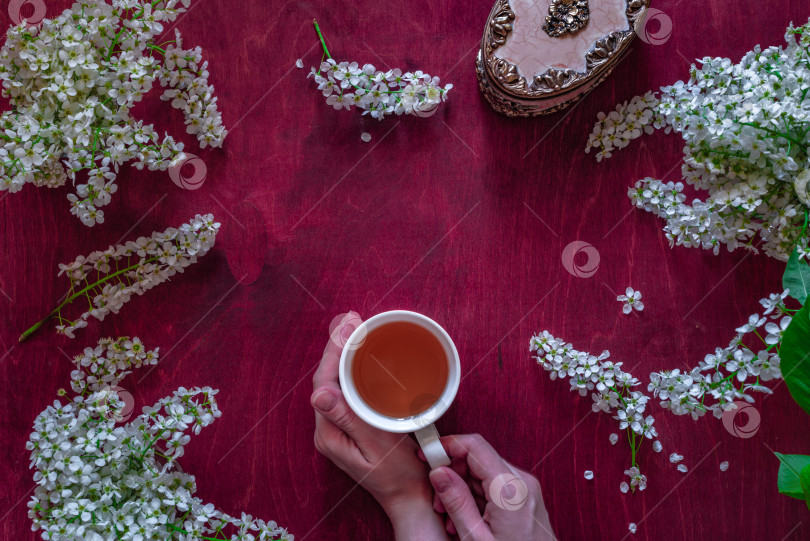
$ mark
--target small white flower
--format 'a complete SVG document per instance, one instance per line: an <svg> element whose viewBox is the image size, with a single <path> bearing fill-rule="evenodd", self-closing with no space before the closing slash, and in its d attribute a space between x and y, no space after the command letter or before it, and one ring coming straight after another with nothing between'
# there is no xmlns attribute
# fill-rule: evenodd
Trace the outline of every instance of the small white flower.
<svg viewBox="0 0 810 541"><path fill-rule="evenodd" d="M769 345L773 345L781 342L782 335L792 321L792 317L786 316L781 319L778 325L774 322L770 322L765 325L765 330L768 334L765 338L765 343Z"/></svg>
<svg viewBox="0 0 810 541"><path fill-rule="evenodd" d="M810 207L810 169L805 169L794 178L794 187L797 197L806 205Z"/></svg>
<svg viewBox="0 0 810 541"><path fill-rule="evenodd" d="M630 486L633 491L637 488L642 491L646 489L647 483L647 479L645 475L641 474L638 467L634 466L624 472L630 479Z"/></svg>
<svg viewBox="0 0 810 541"><path fill-rule="evenodd" d="M727 471L729 467L729 462L727 461L723 461L725 462L720 463L719 467L720 471L724 471L723 472Z"/></svg>
<svg viewBox="0 0 810 541"><path fill-rule="evenodd" d="M626 290L625 295L621 295L617 296L617 300L624 303L622 310L624 314L630 314L633 309L640 311L644 310L644 305L641 301L642 295L640 291L636 291L629 287Z"/></svg>
<svg viewBox="0 0 810 541"><path fill-rule="evenodd" d="M637 531L637 524L635 523L631 523L628 525L628 529L630 533L635 534Z"/></svg>
<svg viewBox="0 0 810 541"><path fill-rule="evenodd" d="M594 478L594 474L593 471L588 470L584 472L584 478L587 480L591 480Z"/></svg>

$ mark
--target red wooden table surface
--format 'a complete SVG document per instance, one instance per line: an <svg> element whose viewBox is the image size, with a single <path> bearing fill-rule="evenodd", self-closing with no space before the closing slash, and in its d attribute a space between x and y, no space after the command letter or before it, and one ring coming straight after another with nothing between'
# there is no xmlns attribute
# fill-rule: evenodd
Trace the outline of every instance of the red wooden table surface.
<svg viewBox="0 0 810 541"><path fill-rule="evenodd" d="M203 47L229 135L223 149L200 151L185 134L181 114L151 95L135 112L181 138L207 165L206 183L195 192L178 189L165 174L124 169L105 223L90 230L69 214L66 188L54 191L30 187L1 199L0 344L2 461L0 465L0 538L33 539L25 503L33 486L25 444L34 418L68 382L71 365L60 350L72 356L104 335L135 335L164 353L161 365L138 384L139 374L124 381L139 409L180 386L209 385L218 388L223 417L193 440L181 465L197 476L200 497L231 513L247 512L286 525L297 539L388 539L391 530L380 508L342 472L316 453L312 443L311 375L326 342L328 324L336 314L352 309L365 316L396 307L419 311L439 321L455 340L465 374L456 402L438 425L443 433L481 432L510 461L538 476L559 539L621 539L630 521L640 523L635 539L808 539L810 516L803 502L776 495L777 461L767 448L790 453L810 453L807 419L781 385L773 396L757 403L762 425L754 438L736 439L711 417L696 423L653 407L665 453L641 453L650 487L643 493L623 496L617 489L629 456L626 446L607 443L615 422L606 415L588 416L591 400L569 393L567 382L551 382L528 354L528 337L543 328L593 353L608 349L646 383L650 371L691 366L729 339L765 295L780 289L782 263L765 257L669 248L657 217L630 208L626 187L646 175L677 179L682 142L676 135L643 138L601 165L582 150L597 113L646 90L687 77L690 59L708 54L738 58L755 44L782 44L784 27L808 16L800 1L657 2L673 23L673 37L658 47L638 41L611 77L571 111L535 120L510 120L492 112L477 91L473 59L492 1L442 2L303 2L201 1L177 23L187 44ZM214 212L223 230L213 251L183 275L126 305L119 316L92 323L71 341L47 329L18 346L17 335L53 307L67 285L56 277L58 263L112 244L131 228L130 238L180 224L199 212ZM317 16L335 58L427 72L455 85L447 102L433 118L389 118L381 123L355 113L333 111L293 62L302 56L307 67L321 59L311 21ZM562 248L575 239L592 243L600 254L600 268L591 279L575 278L560 265ZM643 292L646 308L639 317L622 315L614 293L630 285ZM690 475L678 474L666 458L673 450L685 455ZM69 3L50 1L49 16ZM582 478L587 468L597 473L593 482ZM360 141L363 130L373 134L369 144Z"/></svg>

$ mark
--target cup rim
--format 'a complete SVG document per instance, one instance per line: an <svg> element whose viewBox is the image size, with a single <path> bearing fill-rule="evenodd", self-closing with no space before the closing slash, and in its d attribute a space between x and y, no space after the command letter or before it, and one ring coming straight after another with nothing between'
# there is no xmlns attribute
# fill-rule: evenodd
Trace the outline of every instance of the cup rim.
<svg viewBox="0 0 810 541"><path fill-rule="evenodd" d="M436 322L423 314L406 310L392 310L377 314L364 321L355 329L347 340L341 354L339 366L339 382L345 398L350 407L363 421L381 430L397 433L413 432L432 424L446 412L456 396L460 382L460 359L454 343L448 333ZM393 418L380 413L369 406L360 396L349 373L349 365L357 348L351 347L359 336L382 325L399 321L415 323L431 332L440 342L448 355L448 378L444 390L435 403L422 413L406 418Z"/></svg>

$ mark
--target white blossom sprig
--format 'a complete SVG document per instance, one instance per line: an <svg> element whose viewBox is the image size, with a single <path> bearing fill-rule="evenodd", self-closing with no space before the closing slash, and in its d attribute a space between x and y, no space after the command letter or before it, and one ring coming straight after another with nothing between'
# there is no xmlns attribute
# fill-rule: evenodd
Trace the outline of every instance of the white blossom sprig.
<svg viewBox="0 0 810 541"><path fill-rule="evenodd" d="M764 312L752 314L746 323L737 329L737 334L726 348L716 348L714 353L706 355L704 360L688 371L674 370L651 373L648 389L653 395L661 400L661 406L677 415L690 415L695 421L710 410L715 418L721 418L725 412L736 408L734 402L740 399L753 404L754 398L751 392L773 393L764 383L782 378L779 353L782 335L796 311L787 307L785 303L789 290L760 300Z"/></svg>
<svg viewBox="0 0 810 541"><path fill-rule="evenodd" d="M630 141L657 129L676 130L685 140L682 174L685 182L708 192L708 196L686 205L681 183L666 183L647 177L628 192L637 206L653 212L666 220L665 232L672 244L718 251L721 244L730 251L740 248L757 251L757 237L765 254L786 261L796 248L804 258L808 253L810 202L810 100L805 99L810 91L810 23L798 28L788 27L785 35L786 47L754 48L736 64L726 58L703 57L700 67L692 65L689 80L661 88L660 95L650 92L619 105L609 114L600 113L584 151L597 150L597 161L609 158L614 150L626 147Z"/></svg>
<svg viewBox="0 0 810 541"><path fill-rule="evenodd" d="M36 186L59 187L70 179L76 191L68 196L72 213L88 226L105 221L103 208L117 189L115 181L120 165L131 160L137 169L165 170L184 161L183 145L167 134L162 139L152 126L131 116L131 108L149 92L156 80L165 88L162 98L184 113L187 132L196 136L201 147L221 146L226 134L208 77L207 62L202 62L200 48L184 49L179 31L175 30L175 39L160 43L157 37L163 30L163 24L173 22L190 4L190 0L111 0L81 0L55 18L43 20L41 25L29 27L24 22L8 31L5 44L0 52L0 79L3 85L3 96L10 98L12 109L0 115L0 191L18 192L27 182ZM87 170L88 182L76 184L78 172Z"/></svg>
<svg viewBox="0 0 810 541"><path fill-rule="evenodd" d="M93 252L87 256L79 256L74 262L59 265L59 276L66 274L70 284L64 300L42 320L32 326L20 336L19 341L24 340L51 318L57 321L56 329L61 334L74 338L73 331L87 326L88 318L93 317L101 321L110 313L117 314L121 307L134 295L140 295L177 274L206 254L214 244L220 225L211 214L196 217L178 228L173 228L115 246L111 246L105 250ZM66 314L73 302L84 298L90 307L78 316L70 316Z"/></svg>
<svg viewBox="0 0 810 541"><path fill-rule="evenodd" d="M37 416L26 447L30 452L30 467L35 469L35 489L28 505L33 531L40 531L43 539L57 541L117 539L139 541L148 539L253 540L294 540L292 536L274 522L255 519L243 513L240 518L224 513L194 495L197 489L195 476L180 470L177 464L192 436L221 416L215 397L218 391L208 387L180 388L151 407L145 407L141 415L125 424L124 409L129 407L117 386L133 367L158 364L158 350L147 351L138 338L121 337L117 339L103 338L95 348L87 348L75 358L71 386L78 395L64 404L59 398Z"/></svg>
<svg viewBox="0 0 810 541"><path fill-rule="evenodd" d="M641 474L637 459L637 454L644 440L657 438L658 434L654 426L654 418L650 415L644 415L649 396L632 389L642 384L639 380L621 369L622 363L617 363L607 360L611 355L606 349L598 357L585 352L575 350L571 344L553 336L547 330L530 338L530 351L536 353L535 359L548 372L551 380L569 378L570 390L585 396L591 391L592 411L610 413L618 422L619 428L626 431L631 451L631 467L624 472L630 479L629 490L644 490L647 485L647 477Z"/></svg>
<svg viewBox="0 0 810 541"><path fill-rule="evenodd" d="M374 118L381 120L387 115L392 114L400 115L407 114L425 117L433 114L440 103L446 100L447 94L453 85L439 86L439 77L433 77L421 71L403 73L399 68L386 71L378 71L372 64L365 64L361 67L357 62L336 62L330 55L317 21L313 22L323 49L322 61L317 69L313 67L307 77L313 77L323 95L327 98L326 102L337 110L350 109L354 106L363 111L363 115L369 114Z"/></svg>

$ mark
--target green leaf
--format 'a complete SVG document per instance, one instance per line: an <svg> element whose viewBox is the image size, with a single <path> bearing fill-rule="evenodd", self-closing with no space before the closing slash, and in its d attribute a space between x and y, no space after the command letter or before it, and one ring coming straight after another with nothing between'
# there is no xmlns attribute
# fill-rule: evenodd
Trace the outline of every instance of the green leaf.
<svg viewBox="0 0 810 541"><path fill-rule="evenodd" d="M810 508L810 464L802 469L800 476L800 481L801 487L804 493L805 500L807 503L809 510Z"/></svg>
<svg viewBox="0 0 810 541"><path fill-rule="evenodd" d="M803 489L802 478L806 471L810 475L810 456L802 455L786 455L776 452L775 454L781 463L778 473L777 485L779 493L783 494L796 499L804 500L808 499L806 493Z"/></svg>
<svg viewBox="0 0 810 541"><path fill-rule="evenodd" d="M797 299L803 306L810 294L810 265L804 259L800 259L798 248L796 248L791 255L787 264L783 277L783 287L790 290L790 296Z"/></svg>
<svg viewBox="0 0 810 541"><path fill-rule="evenodd" d="M784 379L793 398L800 407L810 414L810 303L806 303L799 312L795 314L790 324L784 333L779 351L779 356L781 360L781 369Z"/></svg>

